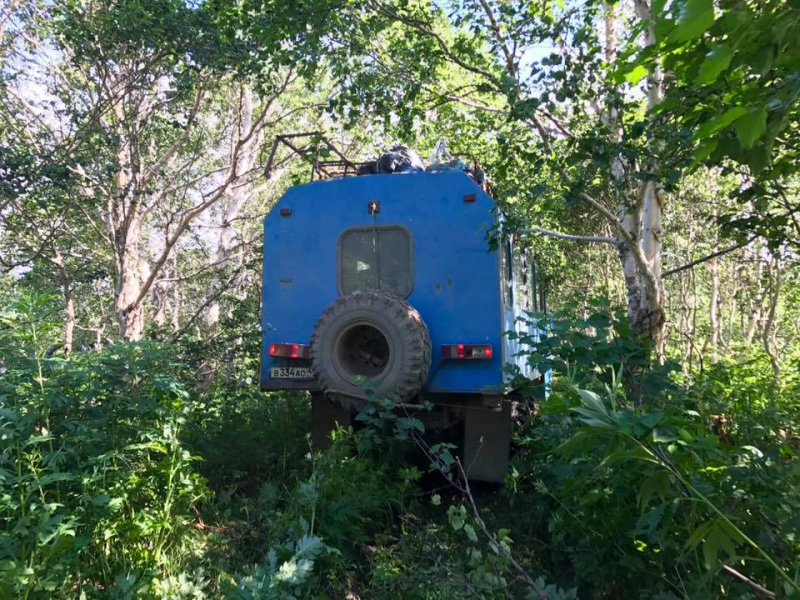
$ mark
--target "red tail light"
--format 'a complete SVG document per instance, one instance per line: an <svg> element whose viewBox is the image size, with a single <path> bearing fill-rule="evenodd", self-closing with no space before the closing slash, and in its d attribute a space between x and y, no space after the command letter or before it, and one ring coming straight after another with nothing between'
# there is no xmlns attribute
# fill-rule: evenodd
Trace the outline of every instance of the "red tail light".
<svg viewBox="0 0 800 600"><path fill-rule="evenodd" d="M479 359L483 359L487 360L492 358L493 354L491 345L485 344L446 344L442 346L442 359L465 359L470 360Z"/></svg>
<svg viewBox="0 0 800 600"><path fill-rule="evenodd" d="M298 344L272 343L269 347L269 355L273 357L288 358L310 358L310 346L306 345Z"/></svg>

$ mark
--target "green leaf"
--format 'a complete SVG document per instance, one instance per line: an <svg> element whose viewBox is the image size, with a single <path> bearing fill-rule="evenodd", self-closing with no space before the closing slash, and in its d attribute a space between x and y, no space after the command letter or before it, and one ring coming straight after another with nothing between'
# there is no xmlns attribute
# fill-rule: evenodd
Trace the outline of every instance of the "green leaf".
<svg viewBox="0 0 800 600"><path fill-rule="evenodd" d="M610 453L605 456L598 466L603 467L610 467L617 463L617 462L631 458L631 453L626 449L622 449Z"/></svg>
<svg viewBox="0 0 800 600"><path fill-rule="evenodd" d="M665 470L659 470L650 476L642 485L637 495L637 504L642 511L647 508L654 494L657 494L663 501L670 490L671 483L669 473Z"/></svg>
<svg viewBox="0 0 800 600"><path fill-rule="evenodd" d="M638 84L643 78L647 76L648 72L646 68L641 65L637 65L635 68L624 75L625 80L634 85Z"/></svg>
<svg viewBox="0 0 800 600"><path fill-rule="evenodd" d="M18 417L17 412L11 409L2 407L4 408L0 408L0 416L10 421L15 421Z"/></svg>
<svg viewBox="0 0 800 600"><path fill-rule="evenodd" d="M714 138L704 140L700 143L695 151L692 167L696 166L706 160L716 149L720 141Z"/></svg>
<svg viewBox="0 0 800 600"><path fill-rule="evenodd" d="M765 169L766 169L770 162L770 156L763 144L754 147L746 154L746 162L754 174L759 174Z"/></svg>
<svg viewBox="0 0 800 600"><path fill-rule="evenodd" d="M41 476L37 481L38 485L43 487L50 484L55 482L66 481L72 481L78 479L78 475L72 473L58 472L56 473L52 473Z"/></svg>
<svg viewBox="0 0 800 600"><path fill-rule="evenodd" d="M582 407L573 407L568 410L587 418L605 420L605 414L588 408Z"/></svg>
<svg viewBox="0 0 800 600"><path fill-rule="evenodd" d="M700 68L699 74L696 79L696 83L703 84L708 84L714 82L722 72L728 68L734 55L734 50L725 44L717 44L707 53L705 59Z"/></svg>
<svg viewBox="0 0 800 600"><path fill-rule="evenodd" d="M695 132L694 138L698 140L706 138L724 129L741 117L747 112L744 107L738 106L730 109L724 113L716 116L701 125Z"/></svg>
<svg viewBox="0 0 800 600"><path fill-rule="evenodd" d="M50 434L44 434L42 435L33 435L28 438L23 445L23 447L26 447L34 445L41 444L48 442L55 438Z"/></svg>
<svg viewBox="0 0 800 600"><path fill-rule="evenodd" d="M701 541L705 538L708 533L714 526L714 521L706 521L696 528L687 540L685 547L689 549L693 549L697 547Z"/></svg>
<svg viewBox="0 0 800 600"><path fill-rule="evenodd" d="M666 443L676 441L679 437L677 430L673 427L669 425L663 425L661 426L657 426L653 431L653 441L657 443Z"/></svg>
<svg viewBox="0 0 800 600"><path fill-rule="evenodd" d="M767 119L767 114L765 106L754 110L751 110L736 120L735 127L739 141L743 149L748 149L752 148L757 140L763 136L766 131Z"/></svg>
<svg viewBox="0 0 800 600"><path fill-rule="evenodd" d="M664 417L663 411L656 409L651 412L642 414L638 418L638 423L650 429L656 426Z"/></svg>
<svg viewBox="0 0 800 600"><path fill-rule="evenodd" d="M459 531L465 525L466 519L466 509L462 504L457 508L451 505L448 510L448 520L454 531Z"/></svg>
<svg viewBox="0 0 800 600"><path fill-rule="evenodd" d="M719 526L731 539L733 544L737 545L744 544L745 540L740 532L731 524L724 520L720 519L717 521Z"/></svg>
<svg viewBox="0 0 800 600"><path fill-rule="evenodd" d="M653 14L660 15L656 18L655 31L656 38L659 42L664 41L668 41L670 33L674 30L674 20L670 18L662 12Z"/></svg>
<svg viewBox="0 0 800 600"><path fill-rule="evenodd" d="M723 550L731 557L735 556L735 546L733 540L723 528L716 524L710 531L706 537L703 547L703 554L706 567L710 569L716 564L719 551Z"/></svg>
<svg viewBox="0 0 800 600"><path fill-rule="evenodd" d="M751 67L760 75L765 75L772 67L774 63L776 52L773 44L769 43L755 52L750 52L748 60Z"/></svg>
<svg viewBox="0 0 800 600"><path fill-rule="evenodd" d="M471 524L465 524L463 528L469 539L475 544L478 540L478 539L473 527Z"/></svg>
<svg viewBox="0 0 800 600"><path fill-rule="evenodd" d="M606 408L601 398L596 393L586 390L578 389L577 391L583 403L591 409L602 414L607 414Z"/></svg>
<svg viewBox="0 0 800 600"><path fill-rule="evenodd" d="M715 21L713 0L685 0L681 7L677 16L675 29L671 33L669 37L670 41L683 42L688 41L696 38L702 35Z"/></svg>
<svg viewBox="0 0 800 600"><path fill-rule="evenodd" d="M325 547L320 537L306 535L300 538L297 542L295 548L295 557L299 557L306 554L314 556L318 556Z"/></svg>
<svg viewBox="0 0 800 600"><path fill-rule="evenodd" d="M602 435L607 435L602 432L594 430L579 430L576 434L561 444L553 452L560 453L567 455L571 455L580 452L586 452L593 444L595 438Z"/></svg>
<svg viewBox="0 0 800 600"><path fill-rule="evenodd" d="M585 418L581 417L579 420L589 426L607 430L615 430L616 428L611 424L606 421L590 418Z"/></svg>

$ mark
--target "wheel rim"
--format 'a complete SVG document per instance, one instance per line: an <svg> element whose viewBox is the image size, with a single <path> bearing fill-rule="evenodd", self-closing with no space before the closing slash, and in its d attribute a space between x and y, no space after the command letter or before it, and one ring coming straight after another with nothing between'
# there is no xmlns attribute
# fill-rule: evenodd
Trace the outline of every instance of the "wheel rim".
<svg viewBox="0 0 800 600"><path fill-rule="evenodd" d="M335 341L333 354L334 364L336 369L343 378L356 385L365 379L375 379L380 378L390 370L393 359L390 345L387 337L383 330L371 322L362 321L352 324L342 331Z"/></svg>

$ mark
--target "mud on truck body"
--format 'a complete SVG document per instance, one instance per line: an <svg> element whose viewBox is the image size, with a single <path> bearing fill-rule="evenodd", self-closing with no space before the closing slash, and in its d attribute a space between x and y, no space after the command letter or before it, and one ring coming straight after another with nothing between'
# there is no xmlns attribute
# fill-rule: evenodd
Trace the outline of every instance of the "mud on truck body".
<svg viewBox="0 0 800 600"><path fill-rule="evenodd" d="M415 413L427 428L459 427L463 433L463 464L469 466L469 479L500 482L506 473L510 447L511 421L507 366L515 363L524 374L534 377L515 342L503 333L522 326L516 319L542 300L532 285L531 266L506 239L495 252L490 250L487 238L501 217L493 200L466 172L421 172L338 178L291 187L264 219L262 390L310 390L312 397L312 439L323 447L336 423L346 426L363 407L368 395L393 400L400 408L412 411L429 401L435 409Z"/></svg>

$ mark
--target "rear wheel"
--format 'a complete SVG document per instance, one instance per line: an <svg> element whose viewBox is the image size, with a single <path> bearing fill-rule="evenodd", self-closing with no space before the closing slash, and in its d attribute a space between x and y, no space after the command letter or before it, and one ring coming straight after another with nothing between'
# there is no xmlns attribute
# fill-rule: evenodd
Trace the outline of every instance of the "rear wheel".
<svg viewBox="0 0 800 600"><path fill-rule="evenodd" d="M375 398L403 401L413 398L420 390L427 379L431 360L431 344L428 330L419 313L403 299L379 291L360 291L339 298L326 309L316 325L311 345L312 370L322 389L338 397L343 405L359 411L366 397L372 394Z"/></svg>

